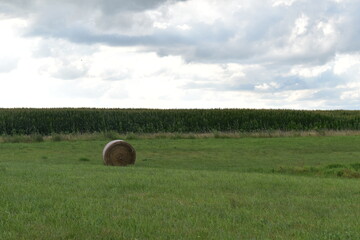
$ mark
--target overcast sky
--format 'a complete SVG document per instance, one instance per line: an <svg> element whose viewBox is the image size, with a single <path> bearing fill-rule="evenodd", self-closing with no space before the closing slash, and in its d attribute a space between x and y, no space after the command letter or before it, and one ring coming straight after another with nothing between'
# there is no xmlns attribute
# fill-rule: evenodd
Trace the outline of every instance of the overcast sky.
<svg viewBox="0 0 360 240"><path fill-rule="evenodd" d="M273 108L306 109L360 109L360 0L113 0L0 0L0 107L105 107L128 108Z"/></svg>

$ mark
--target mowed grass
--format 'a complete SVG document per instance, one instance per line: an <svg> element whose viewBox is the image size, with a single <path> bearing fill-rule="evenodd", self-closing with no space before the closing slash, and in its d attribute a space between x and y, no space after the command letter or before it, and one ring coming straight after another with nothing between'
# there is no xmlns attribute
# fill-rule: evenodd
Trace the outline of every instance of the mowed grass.
<svg viewBox="0 0 360 240"><path fill-rule="evenodd" d="M77 141L26 143L0 143L0 239L360 239L360 178L349 178L321 170L360 164L360 136L335 136L328 137L254 138L223 139L219 138L191 139L141 139L127 140L137 149L137 160L134 167L108 167L103 165L101 154L106 141ZM281 171L277 169L321 169L318 171Z"/></svg>

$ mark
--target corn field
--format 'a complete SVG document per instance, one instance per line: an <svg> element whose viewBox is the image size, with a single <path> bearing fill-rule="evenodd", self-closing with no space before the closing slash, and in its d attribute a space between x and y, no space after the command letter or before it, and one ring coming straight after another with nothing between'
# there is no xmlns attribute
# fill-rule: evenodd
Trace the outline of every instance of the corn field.
<svg viewBox="0 0 360 240"><path fill-rule="evenodd" d="M0 135L28 134L32 134L36 133L44 135L49 135L55 133L85 133L115 131L121 133L143 133L174 132L185 133L189 132L200 133L216 131L235 131L246 132L280 130L287 131L297 130L301 131L314 130L360 130L360 111L345 111L341 110L333 111L276 110L232 109L185 109L171 110L149 109L99 109L83 108L79 109L65 108L59 109L0 109Z"/></svg>

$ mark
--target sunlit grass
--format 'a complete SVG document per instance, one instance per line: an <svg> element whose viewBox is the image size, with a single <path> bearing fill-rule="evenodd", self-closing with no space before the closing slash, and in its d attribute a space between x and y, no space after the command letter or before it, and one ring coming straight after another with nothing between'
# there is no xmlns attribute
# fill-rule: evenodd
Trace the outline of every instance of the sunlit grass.
<svg viewBox="0 0 360 240"><path fill-rule="evenodd" d="M108 140L49 141L26 143L0 143L0 239L280 239L359 239L360 185L359 179L340 176L336 174L321 174L325 171L336 171L349 168L357 171L360 161L360 136L333 136L327 137L254 138L156 138L127 140L136 148L138 157L134 167L107 167L102 164L101 151ZM300 171L305 169L318 169L315 171Z"/></svg>

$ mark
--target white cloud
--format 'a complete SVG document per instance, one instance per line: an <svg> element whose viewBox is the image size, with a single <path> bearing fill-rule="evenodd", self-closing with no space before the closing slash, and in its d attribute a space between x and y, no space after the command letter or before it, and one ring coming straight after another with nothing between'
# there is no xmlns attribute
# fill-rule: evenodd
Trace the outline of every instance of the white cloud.
<svg viewBox="0 0 360 240"><path fill-rule="evenodd" d="M16 69L20 58L23 54L24 50L31 44L31 41L25 41L14 36L26 25L26 21L19 19L0 19L0 27L1 31L0 46L0 72L9 72Z"/></svg>
<svg viewBox="0 0 360 240"><path fill-rule="evenodd" d="M274 82L269 82L271 83L264 83L257 85L255 85L255 89L258 90L266 90L275 89L280 87L278 83Z"/></svg>
<svg viewBox="0 0 360 240"><path fill-rule="evenodd" d="M0 56L0 73L3 72L9 72L17 68L18 59L10 57L8 57Z"/></svg>
<svg viewBox="0 0 360 240"><path fill-rule="evenodd" d="M331 69L331 66L328 64L324 64L326 65L314 66L310 66L297 65L291 68L290 73L290 75L296 75L300 77L309 78L317 77L323 73Z"/></svg>
<svg viewBox="0 0 360 240"><path fill-rule="evenodd" d="M309 19L306 15L302 15L302 16L296 19L295 22L295 26L292 34L296 36L302 35L302 34L306 33L308 25L309 25Z"/></svg>
<svg viewBox="0 0 360 240"><path fill-rule="evenodd" d="M286 108L328 109L334 108L359 109L360 38L359 17L360 3L356 0L333 1L287 0L259 0L247 1L225 0L199 0L177 1L156 0L116 1L110 0L72 1L8 1L0 0L0 27L2 34L0 41L0 107L52 107L70 106L79 107L125 107L196 108L209 107Z"/></svg>
<svg viewBox="0 0 360 240"><path fill-rule="evenodd" d="M274 1L272 6L274 6L274 7L283 5L287 6L291 6L296 0L276 0Z"/></svg>
<svg viewBox="0 0 360 240"><path fill-rule="evenodd" d="M334 73L339 75L341 74L345 74L350 70L355 68L355 70L359 69L360 67L360 54L356 54L348 55L350 54L345 54L343 55L337 55L335 59L334 66Z"/></svg>

